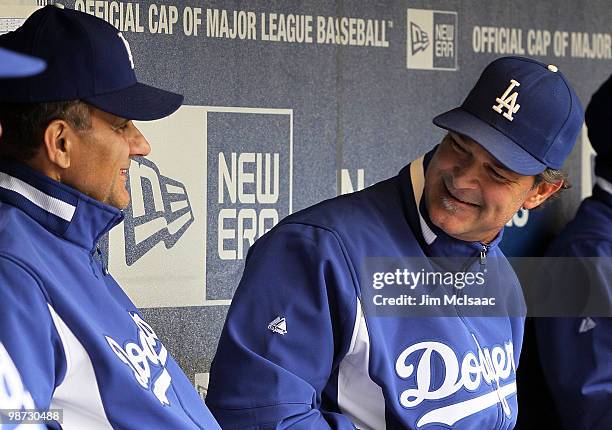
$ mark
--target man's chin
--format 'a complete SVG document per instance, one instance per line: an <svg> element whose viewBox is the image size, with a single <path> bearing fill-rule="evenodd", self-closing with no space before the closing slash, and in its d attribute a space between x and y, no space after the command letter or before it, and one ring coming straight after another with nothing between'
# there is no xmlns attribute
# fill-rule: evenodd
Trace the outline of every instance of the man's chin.
<svg viewBox="0 0 612 430"><path fill-rule="evenodd" d="M115 206L118 209L123 211L124 210L129 206L130 202L129 198L126 202L123 202Z"/></svg>
<svg viewBox="0 0 612 430"><path fill-rule="evenodd" d="M105 203L120 210L123 210L128 207L130 202L130 198L129 195L127 196L123 196L119 198L112 198L108 199Z"/></svg>
<svg viewBox="0 0 612 430"><path fill-rule="evenodd" d="M447 234L454 237L458 234L459 234L464 230L454 222L451 220L447 219L443 221L438 223L432 220L432 221L436 226Z"/></svg>
<svg viewBox="0 0 612 430"><path fill-rule="evenodd" d="M430 212L429 216L432 223L450 236L457 238L466 230L465 219L461 219L461 215L444 209L438 209Z"/></svg>

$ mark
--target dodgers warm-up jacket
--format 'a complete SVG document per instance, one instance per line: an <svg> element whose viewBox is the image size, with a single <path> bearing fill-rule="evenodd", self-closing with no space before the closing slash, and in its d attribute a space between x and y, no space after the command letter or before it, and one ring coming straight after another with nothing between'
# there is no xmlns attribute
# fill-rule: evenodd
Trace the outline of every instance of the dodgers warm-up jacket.
<svg viewBox="0 0 612 430"><path fill-rule="evenodd" d="M122 290L95 257L97 240L124 218L121 211L97 201L20 164L1 162L0 170L0 340L13 361L36 406L41 409L63 409L63 425L55 423L54 428L81 430L118 429L219 429L218 425L183 372ZM15 409L27 407L18 392L15 396Z"/></svg>
<svg viewBox="0 0 612 430"><path fill-rule="evenodd" d="M612 318L586 316L582 318L535 318L535 324L542 367L558 410L566 429L612 430ZM594 188L592 196L583 201L575 217L559 235L546 253L552 257L577 257L571 269L582 273L566 273L563 269L551 271L549 281L551 285L563 285L566 279L579 277L580 281L570 286L583 290L596 288L597 298L607 297L608 306L612 309L612 183L597 177L597 184ZM580 257L596 257L581 260Z"/></svg>
<svg viewBox="0 0 612 430"><path fill-rule="evenodd" d="M430 224L422 202L424 170L431 153L405 167L397 176L359 192L329 200L287 217L254 244L248 254L242 279L233 299L212 366L207 403L223 428L234 429L478 429L512 429L517 418L516 373L525 321L522 317L465 317L457 310L454 316L428 317L411 317L409 311L399 315L380 315L368 312L364 302L368 286L361 278L361 266L368 257L460 257L468 270L488 270L489 280L499 283L511 298L524 306L519 283L497 245L502 233L488 246L453 239Z"/></svg>

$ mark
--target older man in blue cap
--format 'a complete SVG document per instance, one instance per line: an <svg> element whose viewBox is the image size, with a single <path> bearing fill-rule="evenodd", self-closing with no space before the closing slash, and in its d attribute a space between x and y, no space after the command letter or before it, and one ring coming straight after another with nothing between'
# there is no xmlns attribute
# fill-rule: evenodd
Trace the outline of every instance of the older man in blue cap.
<svg viewBox="0 0 612 430"><path fill-rule="evenodd" d="M518 280L498 246L505 223L522 207L532 210L564 186L561 166L573 147L584 118L580 101L558 68L525 58L503 57L489 64L462 105L433 119L435 124L449 131L438 146L400 171L399 175L356 193L335 198L287 217L251 247L242 279L232 302L212 367L207 403L223 427L238 429L396 429L439 428L468 429L512 429L517 417L516 370L522 342L524 305ZM494 312L476 311L465 304L490 292L501 306ZM439 307L436 300L424 314L410 298L426 300L437 291L451 304ZM460 281L482 279L485 285L461 288ZM436 282L443 275L457 281L447 287ZM407 284L403 274L421 280ZM422 279L435 279L428 285Z"/></svg>
<svg viewBox="0 0 612 430"><path fill-rule="evenodd" d="M47 424L52 428L75 429L216 429L220 428L189 381L156 334L96 257L98 240L121 221L130 197L125 185L131 157L148 155L151 146L131 121L159 119L172 113L182 104L182 96L137 82L128 40L107 22L80 12L48 6L32 14L18 30L0 37L0 47L43 58L48 68L37 76L0 81L0 118L6 129L0 141L0 318L0 336L36 406L42 410L58 409L63 416Z"/></svg>

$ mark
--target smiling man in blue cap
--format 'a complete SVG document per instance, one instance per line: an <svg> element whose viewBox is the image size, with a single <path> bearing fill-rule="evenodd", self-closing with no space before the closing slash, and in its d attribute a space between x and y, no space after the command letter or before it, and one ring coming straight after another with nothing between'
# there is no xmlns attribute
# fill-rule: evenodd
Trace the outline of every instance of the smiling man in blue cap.
<svg viewBox="0 0 612 430"><path fill-rule="evenodd" d="M563 187L564 177L559 170L575 143L583 121L583 110L576 95L558 68L525 58L503 57L489 64L461 106L435 118L434 123L449 131L439 145L401 170L399 175L353 194L331 199L287 217L250 248L242 278L232 302L212 367L207 403L224 429L415 429L422 428L485 429L512 429L517 419L516 376L524 328L524 304L518 280L498 246L505 224L521 208L536 208ZM401 274L410 272L414 280L436 267L450 267L446 274L485 279L485 285L462 289L458 282L448 287L451 306L433 306L425 314L405 297L429 297L426 292L440 291L439 284L425 285L421 280L407 288ZM476 292L496 294L502 308L480 314L455 300ZM371 265L381 269L370 276Z"/></svg>
<svg viewBox="0 0 612 430"><path fill-rule="evenodd" d="M131 157L148 155L149 143L131 121L160 119L177 110L184 97L137 82L129 43L114 27L102 20L77 11L48 6L32 14L18 30L0 37L0 47L45 59L48 68L39 75L0 81L0 119L6 130L0 141L0 315L0 337L38 408L62 410L63 416L48 424L51 428L78 429L216 429L220 428L183 372L124 292L95 257L98 239L123 220L123 210L131 200L125 185Z"/></svg>

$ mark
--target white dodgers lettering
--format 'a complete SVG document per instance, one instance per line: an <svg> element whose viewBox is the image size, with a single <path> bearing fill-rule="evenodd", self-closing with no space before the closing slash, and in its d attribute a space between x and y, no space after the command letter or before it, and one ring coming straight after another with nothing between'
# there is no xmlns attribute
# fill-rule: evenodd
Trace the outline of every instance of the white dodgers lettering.
<svg viewBox="0 0 612 430"><path fill-rule="evenodd" d="M24 386L21 377L10 356L4 347L0 342L0 405L4 410L11 409L19 410L26 409L34 409L35 405L32 397L30 393ZM0 428L2 428L2 419L0 416Z"/></svg>
<svg viewBox="0 0 612 430"><path fill-rule="evenodd" d="M130 315L138 328L139 343L133 342L129 342L122 348L115 340L108 336L104 336L113 351L121 361L130 367L138 383L145 389L152 389L153 393L162 405L170 405L166 393L171 383L171 378L165 366L168 356L167 351L151 327L136 313L130 312ZM150 386L151 374L151 365L162 367L162 372ZM156 348L160 349L156 353Z"/></svg>
<svg viewBox="0 0 612 430"><path fill-rule="evenodd" d="M514 118L512 114L517 113L521 106L517 102L518 92L516 91L510 94L512 90L516 87L520 86L520 83L513 79L511 79L510 84L506 90L501 97L496 98L497 105L492 106L493 110L501 114L510 121L513 121ZM502 107L507 110L503 113Z"/></svg>
<svg viewBox="0 0 612 430"><path fill-rule="evenodd" d="M500 403L507 417L512 415L506 398L517 392L515 379L503 386L501 381L509 378L516 373L512 342L506 342L503 347L495 346L491 349L481 347L473 335L477 348L477 353L470 351L465 355L460 365L458 357L450 347L442 343L430 341L418 343L407 348L399 356L396 362L396 374L405 380L414 374L416 365L416 387L403 391L400 395L400 404L408 409L420 405L423 401L444 399L453 395L464 387L470 391L475 391L483 383L494 388L491 392L471 399L431 410L420 417L417 423L418 427L434 423L444 424L450 426L454 425L457 421ZM432 356L441 360L445 369L443 383L437 389L432 389ZM410 363L411 359L422 351L418 363Z"/></svg>

